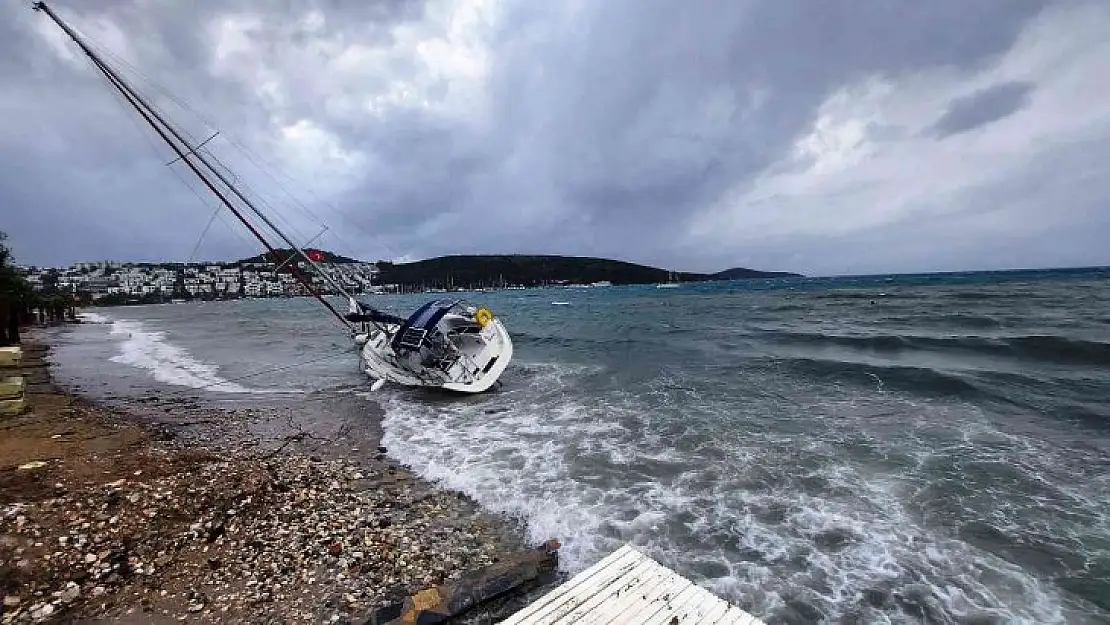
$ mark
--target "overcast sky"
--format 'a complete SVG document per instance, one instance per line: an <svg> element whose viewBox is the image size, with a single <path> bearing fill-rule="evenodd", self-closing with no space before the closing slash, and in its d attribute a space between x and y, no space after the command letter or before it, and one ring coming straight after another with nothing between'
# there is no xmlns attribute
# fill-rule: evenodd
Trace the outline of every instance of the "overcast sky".
<svg viewBox="0 0 1110 625"><path fill-rule="evenodd" d="M364 0L184 2L67 0L52 3L59 14L122 63L130 80L199 140L220 129L209 147L305 241L328 226L318 245L368 259L420 258L453 253L553 253L612 257L686 270L714 270L734 266L828 274L1110 264L1110 2L995 0ZM14 1L0 5L0 218L19 262L52 265L95 259L189 260L216 206L183 184L188 172L155 140L47 18ZM233 259L259 249L223 214L200 242L197 259Z"/></svg>

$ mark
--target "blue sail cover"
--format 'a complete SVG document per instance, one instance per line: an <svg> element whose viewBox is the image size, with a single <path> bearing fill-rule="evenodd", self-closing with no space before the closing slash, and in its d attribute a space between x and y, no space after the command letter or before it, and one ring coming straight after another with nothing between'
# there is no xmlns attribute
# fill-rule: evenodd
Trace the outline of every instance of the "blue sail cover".
<svg viewBox="0 0 1110 625"><path fill-rule="evenodd" d="M451 300L434 300L423 305L412 314L399 329L392 342L394 349L402 348L401 341L407 331L411 328L421 329L431 334L439 322L456 303Z"/></svg>
<svg viewBox="0 0 1110 625"><path fill-rule="evenodd" d="M454 301L448 300L437 300L426 304L411 315L406 324L410 327L414 327L424 329L429 331L433 329L454 304Z"/></svg>

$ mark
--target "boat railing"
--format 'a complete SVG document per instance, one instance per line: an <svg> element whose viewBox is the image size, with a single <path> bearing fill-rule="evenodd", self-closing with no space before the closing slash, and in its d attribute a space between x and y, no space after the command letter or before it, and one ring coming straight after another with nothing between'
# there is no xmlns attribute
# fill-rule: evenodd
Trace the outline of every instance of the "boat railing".
<svg viewBox="0 0 1110 625"><path fill-rule="evenodd" d="M397 345L413 350L418 350L422 348L426 337L428 333L426 329L414 327L407 327L404 331L399 340Z"/></svg>

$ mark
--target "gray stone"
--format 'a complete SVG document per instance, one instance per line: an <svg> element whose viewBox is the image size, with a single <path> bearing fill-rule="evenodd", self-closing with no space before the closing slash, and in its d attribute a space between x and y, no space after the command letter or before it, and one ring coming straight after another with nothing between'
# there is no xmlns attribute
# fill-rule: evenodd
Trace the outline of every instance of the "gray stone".
<svg viewBox="0 0 1110 625"><path fill-rule="evenodd" d="M70 603L75 600L80 596L80 589L74 582L70 582L60 595L60 600L64 603Z"/></svg>

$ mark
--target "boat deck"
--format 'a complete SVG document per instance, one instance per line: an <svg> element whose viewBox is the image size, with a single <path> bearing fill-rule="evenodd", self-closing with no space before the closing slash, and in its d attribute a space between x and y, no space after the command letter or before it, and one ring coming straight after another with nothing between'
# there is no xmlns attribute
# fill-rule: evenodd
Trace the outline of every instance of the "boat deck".
<svg viewBox="0 0 1110 625"><path fill-rule="evenodd" d="M699 625L718 624L763 625L762 621L735 607L629 546L624 546L502 622L507 625L554 624L611 624L632 623L650 625Z"/></svg>

